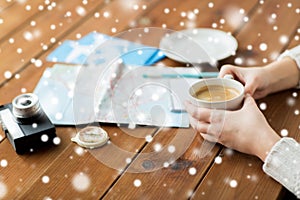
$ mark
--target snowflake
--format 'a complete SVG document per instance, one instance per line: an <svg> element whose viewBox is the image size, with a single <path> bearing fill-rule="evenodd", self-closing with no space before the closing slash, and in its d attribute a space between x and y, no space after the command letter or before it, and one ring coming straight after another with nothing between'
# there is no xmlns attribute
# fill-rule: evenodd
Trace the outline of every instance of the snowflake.
<svg viewBox="0 0 300 200"><path fill-rule="evenodd" d="M147 135L145 138L146 142L148 142L148 143L152 141L153 139L154 138L150 135Z"/></svg>
<svg viewBox="0 0 300 200"><path fill-rule="evenodd" d="M169 146L168 147L168 152L170 153L174 153L176 149L175 146L171 145Z"/></svg>
<svg viewBox="0 0 300 200"><path fill-rule="evenodd" d="M8 71L6 71L4 72L4 76L6 79L10 79L12 76L12 72Z"/></svg>
<svg viewBox="0 0 300 200"><path fill-rule="evenodd" d="M192 167L190 168L189 169L189 174L193 176L193 174L194 176L197 172L196 168Z"/></svg>
<svg viewBox="0 0 300 200"><path fill-rule="evenodd" d="M214 7L214 3L213 2L209 2L208 5L209 8L213 8Z"/></svg>
<svg viewBox="0 0 300 200"><path fill-rule="evenodd" d="M282 137L284 137L288 136L288 130L286 129L282 129L280 133Z"/></svg>
<svg viewBox="0 0 300 200"><path fill-rule="evenodd" d="M49 176L43 176L42 178L42 182L45 184L49 183L50 181L50 180Z"/></svg>
<svg viewBox="0 0 300 200"><path fill-rule="evenodd" d="M72 180L72 184L74 188L75 189L79 192L83 192L87 190L90 186L91 182L89 177L84 173L81 172L77 174L76 173Z"/></svg>
<svg viewBox="0 0 300 200"><path fill-rule="evenodd" d="M263 102L259 104L259 108L262 110L266 110L267 108L267 104L264 102Z"/></svg>
<svg viewBox="0 0 300 200"><path fill-rule="evenodd" d="M135 187L140 187L142 183L141 180L137 179L135 179L133 183Z"/></svg>
<svg viewBox="0 0 300 200"><path fill-rule="evenodd" d="M156 145L155 143L153 147L156 152L160 152L162 149L162 145L158 143L156 143Z"/></svg>
<svg viewBox="0 0 300 200"><path fill-rule="evenodd" d="M236 180L234 180L234 179L229 182L230 187L235 188L236 188L238 184Z"/></svg>
<svg viewBox="0 0 300 200"><path fill-rule="evenodd" d="M8 166L8 161L6 159L2 159L0 162L0 166L3 167L3 168Z"/></svg>
<svg viewBox="0 0 300 200"><path fill-rule="evenodd" d="M55 145L59 145L61 143L61 139L59 137L55 137L53 140L53 142Z"/></svg>
<svg viewBox="0 0 300 200"><path fill-rule="evenodd" d="M266 43L262 43L259 45L259 49L262 51L266 51L268 47Z"/></svg>
<svg viewBox="0 0 300 200"><path fill-rule="evenodd" d="M218 156L214 159L214 160L216 164L221 164L222 162L222 157Z"/></svg>

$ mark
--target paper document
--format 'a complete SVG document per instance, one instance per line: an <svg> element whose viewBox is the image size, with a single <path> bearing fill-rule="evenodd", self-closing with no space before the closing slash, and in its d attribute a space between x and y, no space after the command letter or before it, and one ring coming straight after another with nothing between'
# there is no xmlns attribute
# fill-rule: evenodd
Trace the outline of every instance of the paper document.
<svg viewBox="0 0 300 200"><path fill-rule="evenodd" d="M94 64L101 64L105 62L110 55L107 55L107 53L118 54L123 60L125 64L130 65L140 65L147 66L151 65L164 58L166 56L157 48L148 46L128 41L123 39L111 37L107 35L96 32L92 32L87 35L76 41L68 40L64 41L64 42L46 57L47 61L61 63L76 64L80 65L87 64L87 62L91 62L90 56L95 54L99 55L97 58L92 60ZM101 53L102 47L105 48L109 46L112 51L102 51Z"/></svg>
<svg viewBox="0 0 300 200"><path fill-rule="evenodd" d="M170 79L169 81L170 87L173 92L171 96L171 104L172 102L171 111L174 112L183 112L185 111L184 102L189 99L188 88L194 83L198 81L199 81L199 79L195 79L191 78L192 79L186 78L179 78L177 79Z"/></svg>
<svg viewBox="0 0 300 200"><path fill-rule="evenodd" d="M72 125L96 122L145 125L171 127L189 127L189 123L187 113L183 112L173 112L173 94L176 98L180 95L176 94L177 88L174 89L170 87L171 79L144 78L142 74L162 72L167 73L174 72L174 69L149 67L127 66L123 69L111 68L113 71L107 71L110 75L104 74L105 79L97 85L90 84L89 81L98 77L96 73L85 67L56 64L51 68L46 69L34 92L38 95L42 106L52 122L57 125ZM88 74L88 81L84 76L80 77L84 73ZM122 73L122 75L117 75L117 73ZM88 83L83 85L79 83ZM118 80L113 79L118 77Z"/></svg>

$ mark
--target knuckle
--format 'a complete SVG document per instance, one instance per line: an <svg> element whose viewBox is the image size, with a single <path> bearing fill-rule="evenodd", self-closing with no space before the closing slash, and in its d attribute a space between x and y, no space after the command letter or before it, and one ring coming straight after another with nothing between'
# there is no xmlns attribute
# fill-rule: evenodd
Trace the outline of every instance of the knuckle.
<svg viewBox="0 0 300 200"><path fill-rule="evenodd" d="M199 120L201 119L201 117L202 113L201 115L202 112L200 108L196 108L192 111L191 115L193 115L191 116Z"/></svg>
<svg viewBox="0 0 300 200"><path fill-rule="evenodd" d="M199 109L194 109L191 113L192 117L197 118L199 118L197 117L201 115L200 114L198 110Z"/></svg>
<svg viewBox="0 0 300 200"><path fill-rule="evenodd" d="M205 131L204 127L202 123L198 122L196 128L197 132L205 132Z"/></svg>
<svg viewBox="0 0 300 200"><path fill-rule="evenodd" d="M223 65L221 68L221 72L226 71L230 71L233 67L233 65L227 64Z"/></svg>
<svg viewBox="0 0 300 200"><path fill-rule="evenodd" d="M225 119L225 111L222 111L216 110L210 115L210 119L211 123L217 124L224 123Z"/></svg>

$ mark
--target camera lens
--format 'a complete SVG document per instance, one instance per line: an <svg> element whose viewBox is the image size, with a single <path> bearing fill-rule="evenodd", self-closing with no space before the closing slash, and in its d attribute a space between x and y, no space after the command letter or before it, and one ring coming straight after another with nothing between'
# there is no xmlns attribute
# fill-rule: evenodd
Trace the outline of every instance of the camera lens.
<svg viewBox="0 0 300 200"><path fill-rule="evenodd" d="M38 98L35 94L31 93L26 93L28 94L22 94L14 98L13 103L12 101L13 109L13 113L16 118L28 118L33 116L39 113L41 109L40 106L38 99Z"/></svg>
<svg viewBox="0 0 300 200"><path fill-rule="evenodd" d="M29 100L24 98L25 99L21 99L20 102L20 104L23 106L27 106L31 104L33 102Z"/></svg>

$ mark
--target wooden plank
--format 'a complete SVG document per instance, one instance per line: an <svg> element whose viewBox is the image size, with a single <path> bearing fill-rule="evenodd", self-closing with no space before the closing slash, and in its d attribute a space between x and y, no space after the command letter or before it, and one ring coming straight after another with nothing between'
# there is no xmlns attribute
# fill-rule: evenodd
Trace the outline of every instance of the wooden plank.
<svg viewBox="0 0 300 200"><path fill-rule="evenodd" d="M80 28L75 29L68 35L67 39L76 39L76 36L79 35L83 36L92 31L95 31L112 36L122 36L123 32L136 27L138 19L142 18L146 12L156 5L160 1L156 0L152 1L143 0L138 2L136 1L129 1L127 2L119 0L115 0L102 9L100 9L94 13L100 14L100 17L93 17L86 21L85 23L81 24Z"/></svg>
<svg viewBox="0 0 300 200"><path fill-rule="evenodd" d="M7 167L0 167L1 183L5 185L7 190L4 194L6 198L11 199L17 199L19 195L28 189L39 177L49 166L68 145L70 145L70 136L74 134L74 129L70 128L66 128L64 129L57 129L58 135L61 140L60 144L52 148L47 149L43 151L36 152L32 154L17 155L13 148L7 139L1 142L0 149L1 154L0 159L2 162L3 160L7 162ZM2 193L2 197L4 197Z"/></svg>
<svg viewBox="0 0 300 200"><path fill-rule="evenodd" d="M201 183L194 194L192 199L267 199L277 199L279 195L282 187L264 173L261 168L261 161L257 158L229 150L223 150L219 156L222 162L219 164L214 164L205 178Z"/></svg>
<svg viewBox="0 0 300 200"><path fill-rule="evenodd" d="M289 48L295 47L295 46L299 45L300 41L300 21L298 25L294 31L295 33L291 39L290 37L290 43L288 47Z"/></svg>
<svg viewBox="0 0 300 200"><path fill-rule="evenodd" d="M299 93L297 89L291 89L273 94L272 94L258 101L258 105L264 104L268 107L262 111L270 124L275 131L280 135L282 131L287 131L289 137L292 137L300 141L300 131L298 121L299 121L299 117L300 101L299 103L298 98ZM290 123L294 121L296 123Z"/></svg>
<svg viewBox="0 0 300 200"><path fill-rule="evenodd" d="M9 7L9 6L14 4L14 1L1 1L0 3L0 7L2 11L4 8Z"/></svg>
<svg viewBox="0 0 300 200"><path fill-rule="evenodd" d="M16 53L18 47L7 42L3 45L5 47L5 51L0 54L0 58L6 65L2 68L0 68L0 74L4 74L4 72L8 71L13 74L20 70L25 65L31 62L33 55L35 55L35 59L42 54L43 54L49 49L43 50L43 47L51 48L53 45L50 38L56 38L55 44L61 40L68 39L75 39L88 33L94 31L98 31L105 34L113 35L115 30L120 33L124 28L128 28L134 19L144 11L142 7L150 7L157 2L155 1L141 1L138 3L132 2L124 7L124 1L113 1L103 9L96 10L93 12L94 15L88 17L89 19L87 23L80 24L76 24L74 20L78 18L76 15L70 19L64 18L64 14L73 7L75 11L76 3L72 4L72 7L64 6L59 6L68 9L61 11L60 17L57 12L57 17L52 17L51 13L37 19L36 22L41 25L40 30L48 30L51 24L57 25L55 30L51 30L51 34L43 34L42 37L29 42L24 40L22 33L18 33L14 38L19 38L22 45L23 52L20 54ZM6 80L4 77L0 75L0 83ZM135 5L139 5L139 9L135 10ZM109 16L103 17L103 13L109 14ZM44 20L47 18L53 18L53 20ZM58 26L58 24L63 23L63 26ZM133 12L128 12L128 10L133 10ZM47 21L47 23L43 23L43 21ZM27 28L31 30L31 26Z"/></svg>
<svg viewBox="0 0 300 200"><path fill-rule="evenodd" d="M131 159L131 157L125 158L118 154L114 155L114 150L116 146L135 155L136 149L140 149L143 145L146 139L131 136L126 134L125 128L103 126L104 129L108 130L110 137L111 144L108 144L98 149L90 150L85 150L70 141L70 134L66 134L65 128L59 129L58 134L62 137L62 141L66 145L60 145L60 150L53 156L48 152L29 159L34 159L35 166L35 170L34 174L28 172L27 166L19 166L18 170L24 170L23 182L17 181L12 177L6 180L11 191L18 190L19 187L23 189L16 194L9 193L8 196L12 198L29 199L42 199L46 197L57 199L61 198L66 199L75 199L79 198L86 199L98 199L110 186L128 164L125 159ZM105 162L96 156L101 154L109 156L107 158L114 162L120 168L115 168L105 165ZM154 129L148 127L128 131L137 134L151 134ZM13 173L13 171L17 170L15 166L9 166L9 172L5 172L5 174ZM13 181L18 182L14 188ZM36 188L39 188L39 192L36 192ZM73 131L73 136L75 129L69 129ZM17 156L11 156L12 159ZM23 161L19 163L24 165Z"/></svg>
<svg viewBox="0 0 300 200"><path fill-rule="evenodd" d="M209 28L217 28L225 31L231 32L235 31L244 23L243 18L258 3L250 0L242 1L235 0L231 1L203 1L191 0L187 3L179 0L175 1L168 0L160 3L159 6L152 10L145 16L141 19L139 25L143 27L145 21L149 22L152 26L159 27L163 27L175 30L181 30L181 29L202 27ZM144 25L148 25L147 23Z"/></svg>
<svg viewBox="0 0 300 200"><path fill-rule="evenodd" d="M126 22L118 23L116 25L114 18L113 20L107 19L103 17L100 18L92 17L84 23L79 27L78 26L73 30L72 30L73 26L69 26L72 31L68 30L66 36L61 38L60 39L62 41L66 39L76 39L77 34L84 35L90 32L94 31L98 31L105 34L111 34L111 28L115 27L116 29L121 31L129 26L130 22L142 13L143 11L141 8L137 11L133 12L129 12L125 8L119 9L124 2L120 1L114 1L106 6L106 7L93 12L97 13L112 12L118 19L127 20ZM25 71L18 73L16 77L12 77L12 79L2 86L0 92L0 105L11 102L14 97L18 95L23 91L28 92L32 92L39 80L45 68L51 67L53 63L46 62L45 60L47 53L35 58L41 60L43 64L41 67L37 67L33 64L28 65ZM30 62L31 56L30 52L28 52L28 56L22 64L14 66L12 62L7 62L8 69L12 72L14 67L18 70L23 67L25 62ZM150 2L146 1L144 2L139 3L149 7L156 2L154 1ZM46 52L51 51L59 45L59 41L58 39L53 47L49 47ZM24 43L28 49L32 44L30 43ZM8 55L12 61L15 54ZM48 38L47 34L42 37ZM13 48L8 48L7 52L8 51Z"/></svg>
<svg viewBox="0 0 300 200"><path fill-rule="evenodd" d="M236 56L224 61L228 63L234 63L238 65L245 66L263 65L270 62L274 61L289 43L293 34L299 27L300 20L296 10L300 6L300 2L296 0L286 1L274 0L276 1L264 1L251 16L248 16L249 20L237 35L237 39L239 42L239 47Z"/></svg>
<svg viewBox="0 0 300 200"><path fill-rule="evenodd" d="M10 37L14 40L7 40L1 43L0 59L1 61L0 75L0 83L6 80L4 74L6 72L14 74L18 71L25 65L31 63L32 59L36 59L55 43L73 27L78 27L87 14L93 15L93 9L104 6L103 1L92 1L86 5L82 5L82 0L76 0L71 4L67 0L57 4L53 10L48 10L34 18L35 26L29 24L21 29L15 34ZM71 17L66 17L66 13L71 12Z"/></svg>
<svg viewBox="0 0 300 200"><path fill-rule="evenodd" d="M294 138L298 141L300 141L300 131L299 124L290 122L299 122L300 101L298 101L299 97L299 91L295 87L290 89L273 94L269 95L266 97L257 101L258 106L262 104L266 105L266 109L262 111L274 130L280 135L282 130L287 130L288 136ZM292 34L290 38L293 38L287 48L288 49L292 48L299 44L299 39L300 33L296 29L294 36ZM281 113L285 113L284 115Z"/></svg>
<svg viewBox="0 0 300 200"><path fill-rule="evenodd" d="M3 41L5 39L9 39L9 38L15 30L27 25L28 24L30 24L31 19L36 15L47 10L47 6L55 8L55 4L50 5L50 3L47 5L44 0L37 0L31 1L33 0L30 1L20 1L10 2L10 6L6 5L3 5L7 7L5 7L1 10L0 11L0 17L3 21L0 26L1 30L0 35L0 41ZM1 5L0 3L0 7L1 9ZM15 17L10 17L13 16Z"/></svg>
<svg viewBox="0 0 300 200"><path fill-rule="evenodd" d="M1 154L0 161L6 160L8 164L7 167L0 168L1 180L8 186L8 190L6 196L13 199L18 198L43 198L48 196L58 198L65 197L86 197L84 198L98 196L98 190L104 192L117 175L118 176L120 172L105 166L98 160L89 153L79 148L74 144L70 144L70 137L74 135L74 128L58 128L58 134L61 139L61 144L56 147L43 152L38 152L34 154L22 156L16 156L7 140L1 144L0 150ZM145 139L136 139L127 136L121 132L120 129L110 129L111 141L122 149L134 151L139 147L135 144L143 144L138 141ZM84 184L80 178L77 183L75 179L82 177L80 173L87 174L91 179L91 187L83 193L80 189L81 184ZM145 128L134 130L139 133L144 131L148 132L150 129ZM35 193L36 188L42 188L44 192ZM99 153L112 153L108 148L104 151ZM24 194L28 188L32 188L33 191ZM50 183L45 182L45 178L50 177ZM126 163L124 159L121 166L125 166ZM119 136L114 136L116 132ZM53 163L53 167L51 169L51 163ZM77 185L78 190L75 190ZM66 192L67 187L69 192ZM21 174L15 172L22 172ZM103 179L107 180L106 183ZM102 184L96 184L100 182ZM50 167L47 171L46 169Z"/></svg>
<svg viewBox="0 0 300 200"><path fill-rule="evenodd" d="M11 6L12 6L16 3L15 2L14 0L10 1L1 1L0 4L0 13Z"/></svg>
<svg viewBox="0 0 300 200"><path fill-rule="evenodd" d="M122 175L120 179L115 183L105 196L104 199L150 199L188 199L192 194L196 186L205 174L214 158L217 154L220 147L221 146L208 143L203 143L203 139L191 129L172 129L159 132L133 162L130 167L136 168L139 167L146 167L152 169L147 173L142 170L138 173L132 173L128 172ZM173 146L176 151L182 151L182 155L177 159L173 159L173 163L169 161L173 154L169 152L169 148ZM147 153L152 154L151 159L145 159L142 155ZM157 145L161 146L161 152L155 152ZM182 141L174 142L176 138ZM190 144L188 141L194 141Z"/></svg>

